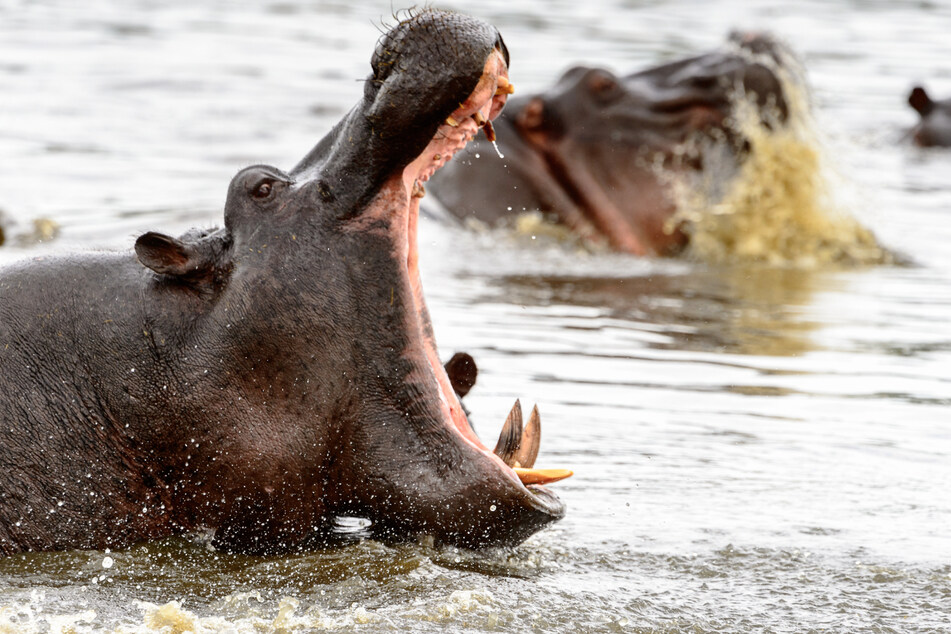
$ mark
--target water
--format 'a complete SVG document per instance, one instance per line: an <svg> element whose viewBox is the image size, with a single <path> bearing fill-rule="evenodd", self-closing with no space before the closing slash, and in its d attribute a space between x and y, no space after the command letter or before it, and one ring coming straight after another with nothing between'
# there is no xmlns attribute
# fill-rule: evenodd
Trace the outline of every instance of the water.
<svg viewBox="0 0 951 634"><path fill-rule="evenodd" d="M467 399L477 430L491 443L515 397L541 408L544 431L539 467L573 467L576 477L554 485L569 507L567 518L512 551L469 553L417 544L390 546L365 541L304 555L260 559L212 552L200 543L175 539L122 551L27 554L0 561L0 631L378 631L797 632L820 631L931 632L951 629L951 428L951 183L951 152L915 150L902 139L915 114L903 102L913 83L924 80L934 95L951 95L947 37L951 4L864 1L779 3L603 0L587 3L493 0L479 4L441 3L475 12L499 25L512 54L512 80L519 91L541 89L574 62L596 62L624 71L713 48L731 27L769 28L787 39L808 67L827 174L842 207L913 266L801 267L643 260L584 251L544 233L467 233L429 224L422 228L424 280L443 356L465 349L481 364L480 381ZM68 249L129 248L138 233L216 224L230 176L257 161L289 168L358 98L380 22L392 22L390 3L274 2L244 7L221 2L0 2L0 205L24 232L35 217L59 222L60 238L34 249L0 248L0 261Z"/></svg>

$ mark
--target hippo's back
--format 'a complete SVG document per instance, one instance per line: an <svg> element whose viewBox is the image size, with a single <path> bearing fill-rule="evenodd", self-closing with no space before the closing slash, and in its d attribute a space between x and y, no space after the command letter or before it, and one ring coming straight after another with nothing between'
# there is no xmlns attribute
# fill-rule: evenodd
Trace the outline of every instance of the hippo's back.
<svg viewBox="0 0 951 634"><path fill-rule="evenodd" d="M123 535L143 532L131 510L150 496L137 485L141 481L134 444L124 430L126 423L116 410L113 377L125 357L133 323L141 321L138 296L143 276L131 255L97 254L21 262L0 270L0 469L5 474L0 483L0 554L25 550L98 545L96 524L117 526L115 543L123 543ZM95 509L96 518L90 522L90 509Z"/></svg>

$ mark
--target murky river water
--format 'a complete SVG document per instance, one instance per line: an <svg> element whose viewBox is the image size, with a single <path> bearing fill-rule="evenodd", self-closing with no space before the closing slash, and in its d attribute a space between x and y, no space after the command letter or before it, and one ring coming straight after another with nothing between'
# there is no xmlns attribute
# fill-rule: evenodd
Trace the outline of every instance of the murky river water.
<svg viewBox="0 0 951 634"><path fill-rule="evenodd" d="M545 431L539 466L573 467L576 477L554 486L570 508L566 519L511 551L473 554L418 545L386 546L368 540L313 554L265 559L225 555L181 539L121 551L33 554L0 560L0 631L458 631L922 632L951 630L951 153L912 149L902 137L915 118L903 101L914 81L927 81L934 94L951 95L949 3L669 1L605 0L583 3L491 0L479 3L442 2L498 24L513 55L512 77L519 91L541 89L572 63L587 60L625 71L718 46L730 27L768 28L784 37L806 62L829 174L839 200L889 248L912 258L914 266L874 266L855 269L711 265L586 254L540 236L472 233L425 225L421 245L426 289L443 355L467 349L481 364L479 383L467 399L477 428L490 442L516 396L542 409ZM217 224L228 181L238 168L261 161L289 168L358 98L380 22L392 23L390 3L277 0L239 8L228 2L23 2L0 0L0 206L25 231L33 218L48 217L61 224L61 237L38 250L129 248L140 231ZM0 248L0 262L26 255L22 247Z"/></svg>

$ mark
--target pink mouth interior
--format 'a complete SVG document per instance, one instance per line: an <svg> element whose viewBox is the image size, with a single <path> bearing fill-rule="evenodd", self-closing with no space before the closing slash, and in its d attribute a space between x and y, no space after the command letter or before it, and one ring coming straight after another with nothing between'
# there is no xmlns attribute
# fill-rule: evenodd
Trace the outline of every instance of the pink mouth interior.
<svg viewBox="0 0 951 634"><path fill-rule="evenodd" d="M422 191L421 184L427 181L438 169L444 165L478 133L480 128L474 117L478 114L490 121L499 115L508 94L496 95L500 76L507 78L507 68L500 53L496 50L486 62L485 73L473 93L450 118L458 125L442 124L423 153L403 171L403 189L410 199L407 226L406 263L423 346L432 375L437 381L445 416L464 440L481 453L493 460L516 483L522 486L517 474L482 443L473 431L438 356L428 312L423 295L418 263L418 232L419 204Z"/></svg>
<svg viewBox="0 0 951 634"><path fill-rule="evenodd" d="M439 359L423 294L419 270L418 253L418 239L419 197L412 195L416 183L426 182L439 168L444 165L478 133L478 127L470 115L456 127L445 124L441 126L423 154L404 171L404 186L411 197L407 231L407 268L412 287L416 311L419 317L427 360L438 385L449 418L462 436L480 451L489 451L474 433Z"/></svg>

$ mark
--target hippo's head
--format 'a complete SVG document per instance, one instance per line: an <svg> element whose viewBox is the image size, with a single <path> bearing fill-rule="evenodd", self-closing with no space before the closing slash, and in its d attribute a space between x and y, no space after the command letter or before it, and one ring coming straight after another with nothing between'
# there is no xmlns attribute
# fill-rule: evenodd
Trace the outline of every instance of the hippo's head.
<svg viewBox="0 0 951 634"><path fill-rule="evenodd" d="M689 140L718 133L729 138L731 148L741 147L728 123L738 94L746 94L760 105L774 104L779 118L787 116L781 85L773 70L764 61L771 63L776 44L767 37L734 35L734 40L744 49L739 52L719 52L683 60L621 77L604 68L581 66L568 70L549 91L513 104L505 115L513 120L519 135L537 148L558 180L562 181L586 220L616 248L635 253L666 253L679 249L686 238L664 226L675 210L664 183L653 170L661 165L668 169L701 169L703 155L685 156L681 150Z"/></svg>
<svg viewBox="0 0 951 634"><path fill-rule="evenodd" d="M521 412L513 412L495 452L486 448L474 434L439 360L417 267L417 218L425 180L500 112L509 94L507 49L497 31L483 22L454 13L426 9L410 16L379 40L361 101L290 173L268 166L251 166L234 176L227 198L224 230L173 238L152 233L141 237L135 247L142 263L163 275L164 283L190 288L195 305L205 312L203 329L216 331L213 360L225 370L220 387L228 402L205 404L206 408L222 407L231 420L247 420L254 430L244 433L254 452L237 447L235 465L191 476L209 491L195 500L242 497L203 522L216 524L219 544L251 551L298 543L320 519L346 515L369 518L375 531L399 536L429 534L441 542L473 547L517 543L565 513L563 503L542 485L544 473L531 469L538 444L537 415L522 433Z"/></svg>
<svg viewBox="0 0 951 634"><path fill-rule="evenodd" d="M911 132L914 143L922 147L951 147L951 99L939 100L935 101L929 96L923 87L915 86L908 97L909 104L919 113L921 119Z"/></svg>

